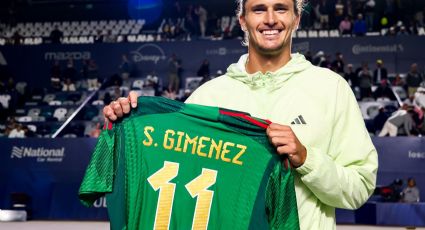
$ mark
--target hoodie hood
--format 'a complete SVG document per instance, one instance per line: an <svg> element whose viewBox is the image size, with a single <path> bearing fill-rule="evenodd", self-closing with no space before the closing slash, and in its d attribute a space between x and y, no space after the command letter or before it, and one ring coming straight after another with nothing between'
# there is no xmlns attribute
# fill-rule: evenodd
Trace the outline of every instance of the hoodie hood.
<svg viewBox="0 0 425 230"><path fill-rule="evenodd" d="M301 72L313 65L308 61L307 61L303 55L297 53L291 55L291 60L285 65L279 69L273 72L268 71L264 74L259 71L255 73L251 74L247 73L245 66L246 62L248 58L248 54L242 55L237 63L232 64L228 67L226 75L229 77L242 82L248 86L253 89L258 89L262 88L271 91L281 88L283 84L297 73Z"/></svg>

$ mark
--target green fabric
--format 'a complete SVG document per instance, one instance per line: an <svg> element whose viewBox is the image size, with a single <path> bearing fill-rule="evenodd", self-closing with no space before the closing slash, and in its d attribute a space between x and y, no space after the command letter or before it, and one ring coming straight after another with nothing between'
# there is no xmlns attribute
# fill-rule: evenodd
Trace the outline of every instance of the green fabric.
<svg viewBox="0 0 425 230"><path fill-rule="evenodd" d="M299 224L292 171L284 167L285 160L275 153L268 141L264 127L260 127L242 117L236 117L223 114L219 108L185 104L163 98L149 97L140 97L137 109L115 125L112 131L103 131L80 189L80 198L86 205L107 193L108 210L112 229L153 229L161 189L155 191L149 179L158 173L167 163L178 163L178 170L176 176L168 182L175 185L169 229L191 229L196 207L199 196L192 197L188 191L187 184L200 176L204 169L215 170L217 174L215 183L205 189L213 192L210 209L198 208L198 211L209 210L208 229L299 229ZM106 174L100 174L91 168L102 168L111 163L115 166ZM106 186L96 187L99 183L94 181L107 181ZM109 155L107 159L96 156L104 153ZM251 118L262 124L267 123L261 119ZM213 141L218 145L217 150L211 148ZM195 144L185 142L188 138L193 139ZM113 180L102 178L114 175ZM223 156L225 146L229 152ZM125 200L126 208L120 211ZM125 227L120 221L125 218Z"/></svg>
<svg viewBox="0 0 425 230"><path fill-rule="evenodd" d="M292 54L290 62L274 72L248 74L245 68L248 55L242 55L237 63L230 65L226 74L205 83L192 93L186 102L209 106L213 106L247 112L256 117L260 117L279 124L290 126L297 137L307 150L307 157L304 165L296 169L294 179L301 230L320 229L332 230L336 228L335 221L335 207L349 209L355 209L361 206L372 193L375 187L378 163L376 150L372 143L368 133L357 102L350 87L342 77L328 69L316 67L306 60L302 54ZM306 124L298 124L294 122L301 115Z"/></svg>

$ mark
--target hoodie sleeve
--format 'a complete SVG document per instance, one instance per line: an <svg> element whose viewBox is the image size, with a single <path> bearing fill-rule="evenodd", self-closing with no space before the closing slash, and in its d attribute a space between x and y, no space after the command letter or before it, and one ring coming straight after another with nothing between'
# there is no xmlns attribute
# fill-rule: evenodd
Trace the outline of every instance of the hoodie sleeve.
<svg viewBox="0 0 425 230"><path fill-rule="evenodd" d="M332 133L328 152L322 152L321 150L307 146L307 157L305 163L296 170L300 175L302 181L315 195L322 203L333 207L349 209L354 209L358 208L365 203L374 190L376 183L376 177L378 164L377 153L368 133L357 102L349 86L340 79L337 85L335 108Z"/></svg>

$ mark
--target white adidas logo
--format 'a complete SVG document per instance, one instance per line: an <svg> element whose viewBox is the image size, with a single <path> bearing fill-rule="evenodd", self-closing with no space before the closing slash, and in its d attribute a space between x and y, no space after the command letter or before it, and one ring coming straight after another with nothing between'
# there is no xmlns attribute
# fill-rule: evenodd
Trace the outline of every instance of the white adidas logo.
<svg viewBox="0 0 425 230"><path fill-rule="evenodd" d="M292 125L299 124L305 125L307 124L302 115L300 115L294 119L291 123Z"/></svg>

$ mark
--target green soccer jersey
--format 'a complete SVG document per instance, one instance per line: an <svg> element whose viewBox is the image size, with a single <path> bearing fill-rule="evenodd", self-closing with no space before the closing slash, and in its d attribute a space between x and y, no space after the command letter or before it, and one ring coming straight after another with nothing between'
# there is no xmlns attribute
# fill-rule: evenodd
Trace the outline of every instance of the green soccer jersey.
<svg viewBox="0 0 425 230"><path fill-rule="evenodd" d="M79 196L84 204L90 205L97 199L106 194L107 205L112 229L275 229L299 229L299 224L293 177L286 160L277 154L269 143L265 131L268 123L263 120L251 117L247 114L218 108L183 103L159 97L139 97L138 106L128 116L116 123L112 129L103 131L100 136L79 191Z"/></svg>

